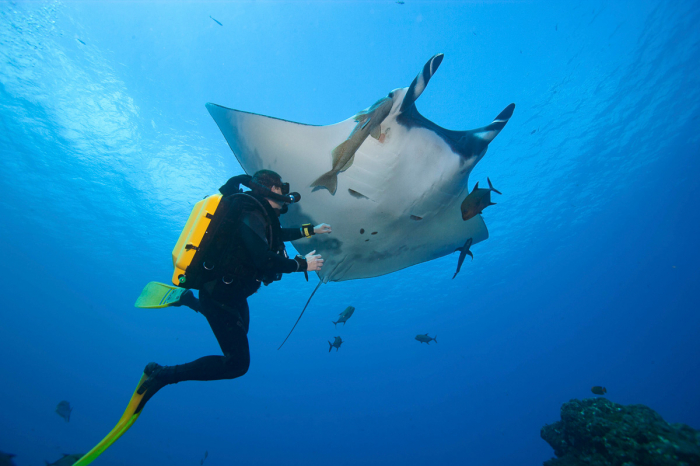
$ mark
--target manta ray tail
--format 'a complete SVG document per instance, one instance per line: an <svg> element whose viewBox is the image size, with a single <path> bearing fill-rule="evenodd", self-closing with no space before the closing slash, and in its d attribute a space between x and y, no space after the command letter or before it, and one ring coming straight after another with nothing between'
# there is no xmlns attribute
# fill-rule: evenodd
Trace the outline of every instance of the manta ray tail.
<svg viewBox="0 0 700 466"><path fill-rule="evenodd" d="M434 56L424 65L423 69L416 77L411 84L406 94L402 103L401 110L402 112L408 110L415 102L418 97L422 94L430 79L437 70L444 57L443 53L439 53Z"/></svg>
<svg viewBox="0 0 700 466"><path fill-rule="evenodd" d="M502 193L494 188L488 177L487 176L487 181L491 190L491 191L495 192L500 195L502 195ZM492 205L494 205L493 203Z"/></svg>
<svg viewBox="0 0 700 466"><path fill-rule="evenodd" d="M319 288L323 282L319 280L319 282L312 293L307 301L307 302L297 320L287 336L280 346L279 345L278 350L282 347L289 337L293 331L303 315L311 300L315 293Z"/></svg>
<svg viewBox="0 0 700 466"><path fill-rule="evenodd" d="M337 173L332 170L322 175L309 186L312 187L321 187L327 189L331 194L335 194L337 189Z"/></svg>

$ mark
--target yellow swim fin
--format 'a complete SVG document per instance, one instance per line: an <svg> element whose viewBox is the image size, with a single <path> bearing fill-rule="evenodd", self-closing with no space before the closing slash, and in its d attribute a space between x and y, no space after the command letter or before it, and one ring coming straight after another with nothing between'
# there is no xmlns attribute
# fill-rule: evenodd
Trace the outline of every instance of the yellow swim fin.
<svg viewBox="0 0 700 466"><path fill-rule="evenodd" d="M157 282L149 282L144 288L135 303L135 307L140 308L163 308L178 302L183 293L188 290L184 288L177 287Z"/></svg>
<svg viewBox="0 0 700 466"><path fill-rule="evenodd" d="M99 442L96 446L77 461L73 466L84 466L90 464L126 432L138 418L145 403L142 404L142 400L147 393L137 394L138 389L148 376L143 374L132 397L129 402L125 411L116 425L103 440Z"/></svg>

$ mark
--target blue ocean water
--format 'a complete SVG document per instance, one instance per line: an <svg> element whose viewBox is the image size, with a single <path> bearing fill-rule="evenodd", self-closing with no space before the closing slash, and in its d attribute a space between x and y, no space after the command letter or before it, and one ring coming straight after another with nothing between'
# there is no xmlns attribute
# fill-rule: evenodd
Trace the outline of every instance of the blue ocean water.
<svg viewBox="0 0 700 466"><path fill-rule="evenodd" d="M562 402L592 396L590 386L605 385L613 402L648 405L668 420L700 428L700 247L699 183L700 167L700 5L697 1L547 2L282 2L257 0L246 2L136 2L0 1L0 242L4 247L3 299L0 308L0 450L16 454L17 466L54 461L63 453L84 453L113 428L148 361L177 365L220 350L204 318L184 309L138 310L132 305L146 281L167 281L172 274L170 253L193 204L242 170L204 106L206 102L310 124L331 124L345 119L397 87L407 87L431 55L444 52L445 60L416 105L426 117L451 130L484 126L511 101L517 104L514 116L470 176L470 186L489 177L503 194L484 214L491 238L471 248L475 256L453 281L456 254L377 278L329 284L321 288L286 346L277 350L316 284L293 274L251 297L251 368L244 377L230 381L182 383L165 388L152 399L135 425L95 465L197 464L208 451L204 465L540 464L554 453L539 436L541 426L558 420ZM350 304L357 308L347 326L335 330L329 321ZM69 424L53 412L60 400L69 400L74 409ZM438 337L438 344L420 345L413 336L427 332ZM347 343L329 355L326 342L339 334Z"/></svg>

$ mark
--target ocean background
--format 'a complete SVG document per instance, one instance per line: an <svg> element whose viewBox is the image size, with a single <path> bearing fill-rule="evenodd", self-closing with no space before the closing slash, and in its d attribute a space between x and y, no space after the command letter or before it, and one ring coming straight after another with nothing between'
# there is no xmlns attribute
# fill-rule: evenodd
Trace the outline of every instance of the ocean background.
<svg viewBox="0 0 700 466"><path fill-rule="evenodd" d="M204 465L526 465L538 465L554 455L539 435L541 426L557 421L562 402L594 396L589 388L604 385L612 402L649 405L667 420L700 427L700 3L647 1L495 2L423 1L187 2L139 1L1 1L0 6L0 234L3 286L0 304L0 451L16 454L17 466L54 462L63 453L85 453L106 435L120 417L146 363L177 364L221 352L205 318L185 308L135 309L133 303L148 280L168 282L172 273L171 250L194 203L242 170L203 104L208 102L303 123L326 125L346 119L396 88L407 87L433 54L445 53L445 59L416 105L423 115L445 128L464 130L486 125L509 103L516 102L515 114L470 176L470 187L489 178L502 193L483 214L491 238L471 248L475 256L452 281L457 254L376 278L323 285L285 347L277 350L317 282L294 273L251 297L251 368L245 377L229 381L182 383L165 388L151 400L134 427L96 461L94 465L197 465L208 451ZM331 322L349 304L357 308L348 324L335 329ZM53 411L60 400L69 400L74 409L68 424ZM340 334L346 343L329 355L327 341ZM419 344L413 337L428 332L439 343Z"/></svg>

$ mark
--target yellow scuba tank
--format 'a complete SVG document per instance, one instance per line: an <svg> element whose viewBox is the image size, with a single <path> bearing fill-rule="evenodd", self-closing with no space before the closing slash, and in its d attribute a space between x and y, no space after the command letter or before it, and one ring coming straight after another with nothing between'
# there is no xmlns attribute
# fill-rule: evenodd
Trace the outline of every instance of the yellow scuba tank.
<svg viewBox="0 0 700 466"><path fill-rule="evenodd" d="M259 210L267 217L265 206L253 196L241 191L240 184L252 189L251 186L263 192L266 197L277 199L285 205L299 201L300 195L296 193L282 195L272 192L266 187L255 183L249 175L238 175L230 179L220 189L221 194L214 194L196 203L181 233L172 253L174 269L172 282L175 286L191 289L199 289L207 280L211 280L222 274L234 275L242 273L249 275L251 271L251 266L230 263L232 253L237 247L233 240L241 211L247 205ZM288 184L281 189L288 192ZM267 244L273 244L271 235Z"/></svg>
<svg viewBox="0 0 700 466"><path fill-rule="evenodd" d="M187 221L173 250L172 255L174 269L174 273L172 279L172 283L177 286L187 287L187 281L186 272L203 242L207 240L208 229L221 200L223 196L220 194L214 194L196 203Z"/></svg>

